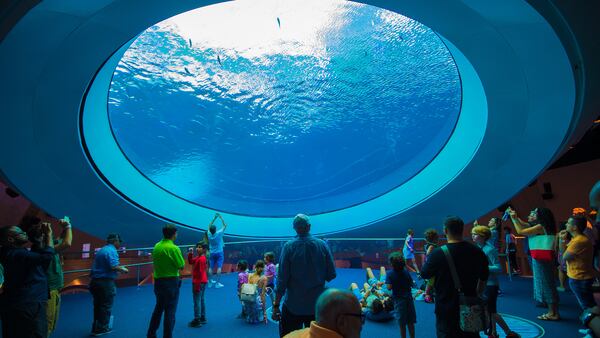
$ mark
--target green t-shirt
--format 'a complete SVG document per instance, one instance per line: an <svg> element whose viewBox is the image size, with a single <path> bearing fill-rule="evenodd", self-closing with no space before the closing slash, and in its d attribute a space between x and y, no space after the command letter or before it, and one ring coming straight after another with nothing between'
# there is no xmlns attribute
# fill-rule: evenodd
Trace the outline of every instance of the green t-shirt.
<svg viewBox="0 0 600 338"><path fill-rule="evenodd" d="M48 268L47 273L48 286L49 290L59 290L63 288L64 284L64 278L63 271L59 254L54 254L53 258Z"/></svg>
<svg viewBox="0 0 600 338"><path fill-rule="evenodd" d="M167 239L163 239L155 245L152 253L154 273L154 278L177 277L179 276L179 271L186 265L180 249L174 244L172 240Z"/></svg>

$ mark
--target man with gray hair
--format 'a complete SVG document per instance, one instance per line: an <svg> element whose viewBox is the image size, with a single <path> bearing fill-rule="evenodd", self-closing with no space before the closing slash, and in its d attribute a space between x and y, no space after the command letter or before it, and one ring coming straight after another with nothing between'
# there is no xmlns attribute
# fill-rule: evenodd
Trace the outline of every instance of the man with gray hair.
<svg viewBox="0 0 600 338"><path fill-rule="evenodd" d="M293 226L298 236L284 244L279 262L276 289L276 295L273 305L273 320L279 320L279 333L281 338L292 331L308 327L315 318L315 306L317 299L325 289L325 283L336 277L335 266L331 252L325 242L310 235L311 224L307 215L297 214L293 221ZM279 309L280 302L283 297L282 310Z"/></svg>
<svg viewBox="0 0 600 338"><path fill-rule="evenodd" d="M357 299L351 292L337 289L328 289L321 294L317 301L316 310L316 320L310 323L310 327L301 330L297 330L285 336L285 338L359 338L365 316L361 311L361 307Z"/></svg>

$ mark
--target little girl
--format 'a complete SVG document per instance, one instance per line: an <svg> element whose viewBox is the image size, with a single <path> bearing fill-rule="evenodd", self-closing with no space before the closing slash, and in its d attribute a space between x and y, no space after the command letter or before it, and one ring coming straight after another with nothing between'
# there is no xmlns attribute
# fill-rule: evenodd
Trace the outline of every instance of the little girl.
<svg viewBox="0 0 600 338"><path fill-rule="evenodd" d="M412 229L408 229L406 238L404 244L403 250L403 254L406 264L411 268L419 275L420 273L419 269L415 261L414 248L414 240L413 238L414 232Z"/></svg>
<svg viewBox="0 0 600 338"><path fill-rule="evenodd" d="M425 238L426 244L425 243L426 260L433 250L439 246L438 243L439 237L438 232L434 229L430 229L425 232ZM433 288L435 279L432 276L427 282L425 292L424 301L428 303L433 303Z"/></svg>
<svg viewBox="0 0 600 338"><path fill-rule="evenodd" d="M274 263L274 253L272 252L266 252L264 255L264 260L266 265L265 270L265 275L267 278L267 287L271 288L272 290L274 287L274 281L276 273L276 267Z"/></svg>
<svg viewBox="0 0 600 338"><path fill-rule="evenodd" d="M411 338L415 337L416 310L415 310L413 298L411 292L413 281L410 275L405 269L406 264L404 258L400 252L395 252L389 255L389 261L393 268L393 270L387 273L386 280L386 285L388 290L392 290L392 297L394 301L394 306L400 329L401 337L406 338L406 329L408 326L408 331Z"/></svg>
<svg viewBox="0 0 600 338"><path fill-rule="evenodd" d="M249 275L247 270L248 268L248 264L246 260L240 260L237 264L238 277L237 290L238 299L240 298L240 294L242 285L246 283L248 283L248 279ZM245 319L246 317L243 304L242 305L242 311L238 318L242 318Z"/></svg>

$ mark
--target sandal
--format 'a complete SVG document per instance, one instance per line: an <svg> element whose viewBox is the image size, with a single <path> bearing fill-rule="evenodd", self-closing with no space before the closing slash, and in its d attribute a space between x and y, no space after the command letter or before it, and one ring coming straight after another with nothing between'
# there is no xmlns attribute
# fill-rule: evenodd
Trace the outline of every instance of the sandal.
<svg viewBox="0 0 600 338"><path fill-rule="evenodd" d="M560 319L560 317L558 316L551 316L546 313L536 317L540 320L551 321L559 321Z"/></svg>

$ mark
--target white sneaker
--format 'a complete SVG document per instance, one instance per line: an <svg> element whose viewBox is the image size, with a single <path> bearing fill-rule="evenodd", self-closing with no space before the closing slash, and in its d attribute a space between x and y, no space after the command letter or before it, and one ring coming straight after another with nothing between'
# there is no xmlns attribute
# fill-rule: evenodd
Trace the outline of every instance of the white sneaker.
<svg viewBox="0 0 600 338"><path fill-rule="evenodd" d="M225 286L219 282L217 282L214 287L217 288L222 288Z"/></svg>
<svg viewBox="0 0 600 338"><path fill-rule="evenodd" d="M591 334L591 330L589 329L579 329L578 332L583 335L586 335Z"/></svg>
<svg viewBox="0 0 600 338"><path fill-rule="evenodd" d="M210 281L210 279L207 284L207 288L212 288L214 284L214 281Z"/></svg>

